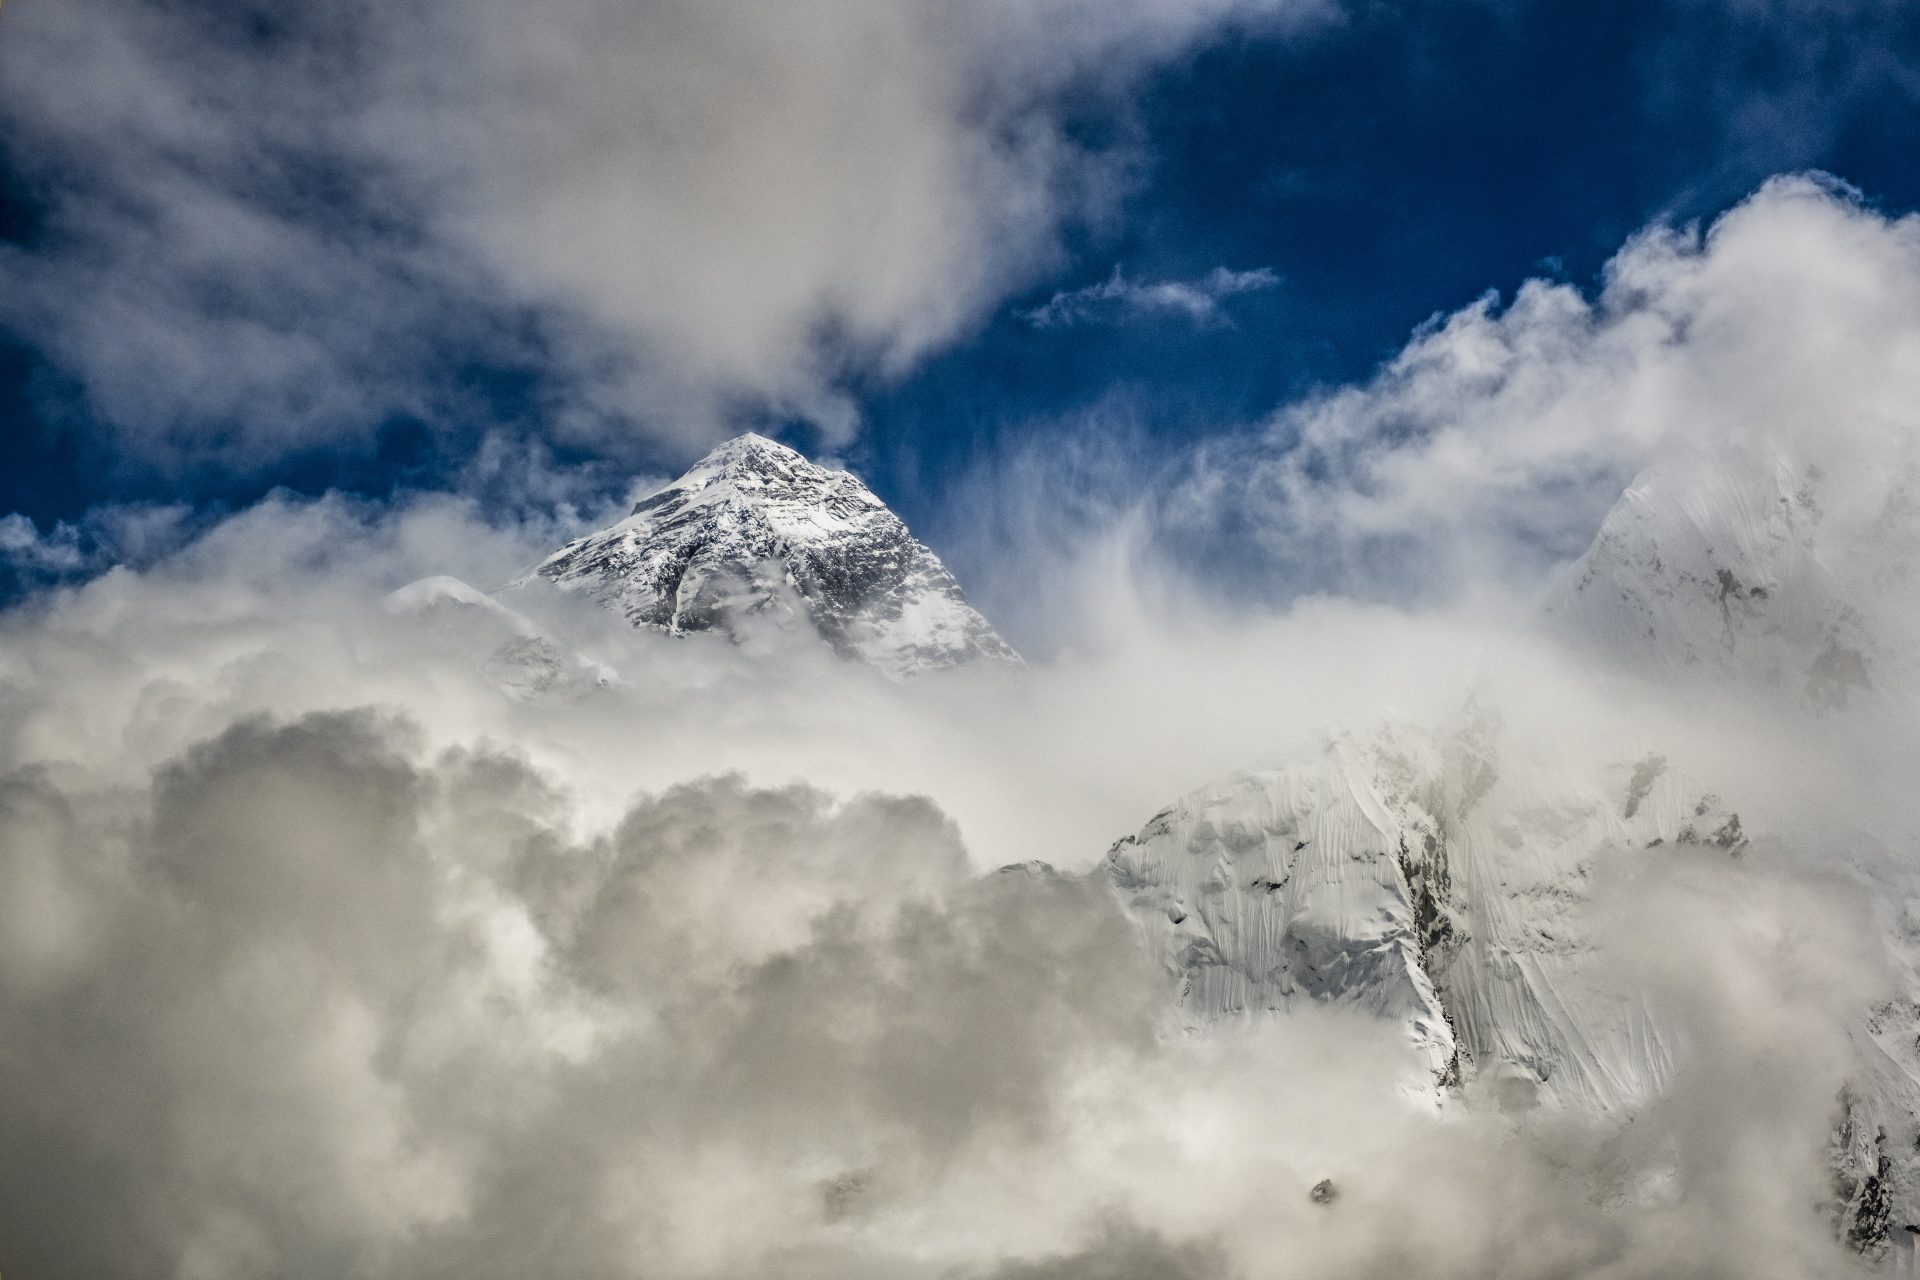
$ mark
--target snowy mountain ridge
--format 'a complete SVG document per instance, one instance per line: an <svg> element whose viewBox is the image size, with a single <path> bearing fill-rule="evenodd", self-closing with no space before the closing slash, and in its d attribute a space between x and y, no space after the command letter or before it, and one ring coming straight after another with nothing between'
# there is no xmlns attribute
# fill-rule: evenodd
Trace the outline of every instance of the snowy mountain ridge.
<svg viewBox="0 0 1920 1280"><path fill-rule="evenodd" d="M1912 685L1914 664L1900 636L1910 632L1916 549L1920 549L1920 490L1910 466L1859 466L1836 472L1775 452L1756 456L1668 463L1640 474L1609 513L1589 549L1567 574L1548 609L1571 638L1625 662L1781 696L1815 710L1836 710L1886 687Z"/></svg>
<svg viewBox="0 0 1920 1280"><path fill-rule="evenodd" d="M1096 869L1167 974L1175 1021L1192 1032L1327 1001L1368 1012L1403 1034L1408 1092L1512 1112L1570 1112L1627 1126L1661 1100L1686 1034L1608 961L1596 884L1682 859L1736 885L1756 834L1733 805L1650 742L1639 756L1571 768L1534 759L1505 732L1494 699L1474 699L1443 726L1392 723L1334 734L1318 757L1232 775L1182 796L1114 843ZM1920 512L1912 470L1830 474L1780 455L1652 468L1627 488L1548 604L1548 622L1565 638L1683 699L1709 687L1749 694L1788 717L1845 717L1894 690L1911 689ZM580 594L649 631L752 637L759 628L817 635L835 650L898 679L981 659L1020 661L964 597L941 562L859 481L756 435L724 444L613 525L569 543L500 593L554 589ZM1830 1157L1840 1233L1869 1256L1908 1245L1898 1227L1920 1221L1920 1000L1895 992L1858 1016L1854 1072L1837 1108ZM586 685L594 674L499 600L450 579L427 579L392 596L391 609L426 621L516 697ZM1920 933L1889 917L1885 937L1920 991Z"/></svg>
<svg viewBox="0 0 1920 1280"><path fill-rule="evenodd" d="M1646 1009L1600 982L1586 911L1596 859L1736 857L1748 846L1738 814L1656 756L1567 788L1499 758L1497 721L1471 708L1465 725L1448 735L1397 725L1365 738L1346 735L1330 744L1319 761L1234 776L1185 796L1111 849L1102 868L1176 982L1182 1020L1189 1026L1286 1010L1301 999L1353 1004L1400 1026L1427 1087L1468 1087L1513 1110L1548 1104L1605 1112L1635 1105L1657 1094L1670 1066L1666 1032Z"/></svg>
<svg viewBox="0 0 1920 1280"><path fill-rule="evenodd" d="M813 464L795 451L752 432L717 447L676 480L638 502L625 520L567 544L502 591L512 593L545 583L593 599L640 627L675 635L714 630L737 637L759 625L816 631L837 653L866 662L897 679L982 659L1018 663L1018 655L968 602L950 572L883 502L850 473Z"/></svg>
<svg viewBox="0 0 1920 1280"><path fill-rule="evenodd" d="M387 595L383 605L389 614L408 619L430 636L438 649L463 660L511 697L521 700L551 695L580 693L618 683L613 672L561 647L529 619L461 580L438 574L409 584Z"/></svg>

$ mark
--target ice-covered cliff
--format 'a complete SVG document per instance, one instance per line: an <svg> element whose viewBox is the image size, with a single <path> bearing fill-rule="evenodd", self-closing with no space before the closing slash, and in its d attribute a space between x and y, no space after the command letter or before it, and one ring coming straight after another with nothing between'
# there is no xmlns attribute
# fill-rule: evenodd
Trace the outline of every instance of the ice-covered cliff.
<svg viewBox="0 0 1920 1280"><path fill-rule="evenodd" d="M1319 760L1284 769L1242 774L1188 795L1113 847L1105 871L1176 979L1184 1017L1192 1024L1286 1010L1299 1000L1334 1000L1370 1010L1403 1027L1412 1057L1436 1086L1474 1089L1502 1107L1530 1108L1545 1101L1606 1111L1632 1105L1656 1093L1670 1066L1665 1034L1646 1006L1604 979L1586 911L1597 860L1685 856L1734 859L1747 845L1737 813L1653 756L1570 785L1566 777L1498 757L1496 725L1478 711L1448 734L1398 727L1333 741Z"/></svg>

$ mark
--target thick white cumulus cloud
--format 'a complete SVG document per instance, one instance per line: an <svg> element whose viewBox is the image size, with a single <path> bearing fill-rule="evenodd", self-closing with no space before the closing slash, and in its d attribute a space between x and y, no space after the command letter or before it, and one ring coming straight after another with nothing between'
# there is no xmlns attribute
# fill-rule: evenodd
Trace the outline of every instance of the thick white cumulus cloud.
<svg viewBox="0 0 1920 1280"><path fill-rule="evenodd" d="M394 417L435 423L491 413L454 361L542 371L552 396L541 412L558 436L594 439L634 428L683 446L708 440L735 414L803 415L844 439L854 412L837 388L847 372L893 374L957 333L1055 259L1060 232L1112 213L1137 157L1130 143L1095 151L1073 140L1072 116L1123 117L1120 94L1141 75L1228 29L1272 31L1316 18L1317 0L1006 0L963 7L915 0L842 0L790 9L734 0L570 0L536 9L510 3L166 6L142 0L90 0L11 11L0 55L0 105L13 151L47 206L33 241L0 257L0 316L77 380L95 412L147 452L186 448L244 465L317 443L338 446Z"/></svg>
<svg viewBox="0 0 1920 1280"><path fill-rule="evenodd" d="M1326 1009L1194 1040L1168 1026L1169 988L1103 880L1074 875L1171 792L1226 767L1317 750L1319 726L1390 704L1421 717L1458 699L1477 665L1496 655L1525 735L1544 743L1576 716L1584 734L1576 768L1669 732L1656 707L1608 708L1543 649L1456 619L1327 606L1264 623L1148 635L1124 657L1010 675L967 672L905 690L827 656L755 663L720 643L581 634L633 682L568 699L519 701L377 604L381 585L453 527L433 509L370 525L336 509L259 509L147 574L116 573L14 610L0 625L0 1008L11 1031L0 1060L0 1245L8 1271L45 1276L160 1275L1168 1276L1316 1276L1558 1274L1842 1275L1823 1214L1821 1150L1842 1071L1836 1017L1880 989L1857 897L1791 858L1637 878L1606 895L1627 988L1686 1008L1696 1038L1651 1142L1622 1152L1572 1118L1538 1126L1409 1100L1403 1046L1362 1013ZM1678 1189L1615 1204L1621 1160L1646 1161ZM1043 854L1065 870L992 868ZM1307 1194L1324 1177L1340 1190L1331 1206Z"/></svg>
<svg viewBox="0 0 1920 1280"><path fill-rule="evenodd" d="M1774 180L1708 228L1651 227L1614 257L1596 298L1562 282L1529 281L1503 306L1496 295L1434 321L1368 383L1335 390L1282 410L1256 435L1218 444L1196 461L1191 482L1175 491L1168 518L1204 523L1221 509L1245 514L1263 546L1307 585L1401 596L1415 588L1446 594L1478 579L1535 577L1584 550L1604 512L1638 473L1654 464L1754 459L1774 450L1860 478L1880 467L1903 468L1913 437L1920 317L1920 218L1883 218L1830 179L1789 177Z"/></svg>
<svg viewBox="0 0 1920 1280"><path fill-rule="evenodd" d="M1910 977L1880 939L1920 891L1913 878L1913 690L1816 721L1735 689L1593 663L1532 623L1533 578L1511 590L1512 547L1551 535L1578 550L1600 513L1534 496L1563 474L1598 509L1640 468L1706 451L1791 449L1844 485L1869 481L1913 429L1915 233L1823 186L1776 184L1701 237L1653 233L1627 248L1598 302L1537 285L1503 313L1480 307L1422 334L1378 382L1288 412L1273 435L1242 445L1241 517L1366 566L1386 539L1454 575L1416 604L1306 598L1279 612L1212 608L1194 591L1168 614L1153 548L1186 508L1153 504L1054 577L1083 644L1026 671L961 670L904 687L809 649L754 655L712 638L666 639L557 609L542 622L618 682L522 699L382 598L429 572L497 586L563 536L551 520L491 525L470 502L424 496L389 508L277 498L211 527L153 564L32 597L0 617L0 1270L32 1277L509 1276L1147 1278L1846 1276L1855 1265L1833 1244L1825 1154L1856 1014ZM1734 799L1755 839L1748 853L1592 868L1592 920L1607 982L1685 1025L1668 1093L1632 1126L1410 1099L1398 1036L1354 1009L1316 1008L1195 1038L1170 1030L1168 981L1091 865L1169 799L1233 769L1313 759L1334 732L1446 722L1469 696L1500 714L1506 756L1572 780L1658 749ZM9 525L8 547L44 559L68 545Z"/></svg>

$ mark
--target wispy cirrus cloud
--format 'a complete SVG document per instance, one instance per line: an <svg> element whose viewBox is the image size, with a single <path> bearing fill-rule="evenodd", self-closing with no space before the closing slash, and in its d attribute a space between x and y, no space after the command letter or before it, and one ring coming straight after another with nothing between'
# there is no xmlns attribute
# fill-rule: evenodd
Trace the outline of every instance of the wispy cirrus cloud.
<svg viewBox="0 0 1920 1280"><path fill-rule="evenodd" d="M1042 306L1020 313L1035 328L1060 328L1081 324L1116 323L1135 316L1177 316L1201 327L1230 323L1221 304L1228 298L1278 287L1282 278L1268 267L1237 271L1220 266L1193 280L1140 281L1128 278L1118 265L1109 279L1075 290L1058 292Z"/></svg>

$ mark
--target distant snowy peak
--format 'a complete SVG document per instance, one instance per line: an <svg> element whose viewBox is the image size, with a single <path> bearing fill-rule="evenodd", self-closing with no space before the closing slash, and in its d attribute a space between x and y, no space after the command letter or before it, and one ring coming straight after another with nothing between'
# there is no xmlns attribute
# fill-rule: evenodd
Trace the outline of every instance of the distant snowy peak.
<svg viewBox="0 0 1920 1280"><path fill-rule="evenodd" d="M1817 709L1841 707L1873 690L1906 680L1916 592L1913 553L1920 548L1912 475L1900 468L1811 466L1777 454L1770 457L1662 464L1637 478L1606 518L1593 544L1572 568L1550 609L1573 634L1624 660L1758 688L1769 687Z"/></svg>
<svg viewBox="0 0 1920 1280"><path fill-rule="evenodd" d="M839 653L865 661L900 679L982 658L1018 663L1018 655L969 604L951 573L862 482L847 472L815 465L793 450L750 432L707 454L680 478L637 503L627 519L562 547L509 589L543 580L619 611L631 624L674 635L716 630L739 638L758 629L810 627Z"/></svg>
<svg viewBox="0 0 1920 1280"><path fill-rule="evenodd" d="M441 575L421 579L391 593L384 602L387 613L410 620L430 637L437 649L467 662L513 697L522 700L554 694L576 693L614 683L612 674L596 664L563 649L525 617L458 578Z"/></svg>

